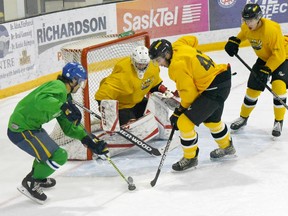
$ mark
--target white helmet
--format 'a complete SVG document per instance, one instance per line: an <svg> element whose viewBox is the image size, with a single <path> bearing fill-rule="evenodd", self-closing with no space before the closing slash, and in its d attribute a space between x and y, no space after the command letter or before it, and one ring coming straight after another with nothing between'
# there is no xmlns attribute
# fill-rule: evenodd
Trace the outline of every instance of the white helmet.
<svg viewBox="0 0 288 216"><path fill-rule="evenodd" d="M150 58L148 53L148 49L144 46L137 46L133 51L131 55L131 61L137 73L139 79L143 79L145 71L146 71L150 62Z"/></svg>

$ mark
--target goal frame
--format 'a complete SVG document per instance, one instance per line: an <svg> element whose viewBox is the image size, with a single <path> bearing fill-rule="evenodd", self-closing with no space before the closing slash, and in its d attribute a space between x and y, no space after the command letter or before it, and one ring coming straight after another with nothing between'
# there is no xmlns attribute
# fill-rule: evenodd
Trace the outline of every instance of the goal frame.
<svg viewBox="0 0 288 216"><path fill-rule="evenodd" d="M97 49L114 44L115 44L135 39L142 38L144 39L144 43L147 48L149 48L150 44L150 37L148 32L141 32L131 35L119 38L98 44L88 46L80 50L81 54L80 58L82 66L86 69L88 77L87 83L84 89L83 90L83 105L88 109L90 109L89 93L89 79L88 62L87 57L89 53ZM91 113L87 112L84 109L83 111L84 117L83 115L84 122L84 126L88 133L91 133ZM92 158L93 154L91 150L87 149L87 160L92 160ZM65 49L68 50L70 49Z"/></svg>

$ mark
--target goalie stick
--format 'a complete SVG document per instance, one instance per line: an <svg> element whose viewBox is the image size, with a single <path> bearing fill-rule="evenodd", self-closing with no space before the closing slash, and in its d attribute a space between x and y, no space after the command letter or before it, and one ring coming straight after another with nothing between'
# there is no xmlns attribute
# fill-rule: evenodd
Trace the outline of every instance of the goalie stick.
<svg viewBox="0 0 288 216"><path fill-rule="evenodd" d="M159 149L153 147L148 144L134 135L128 131L120 127L120 131L115 132L140 148L145 151L151 155L155 156L159 156L161 155L161 151L160 153ZM101 121L101 117L97 114L91 110L85 107L77 101L73 100L74 103L85 111L91 114L98 119L100 119Z"/></svg>

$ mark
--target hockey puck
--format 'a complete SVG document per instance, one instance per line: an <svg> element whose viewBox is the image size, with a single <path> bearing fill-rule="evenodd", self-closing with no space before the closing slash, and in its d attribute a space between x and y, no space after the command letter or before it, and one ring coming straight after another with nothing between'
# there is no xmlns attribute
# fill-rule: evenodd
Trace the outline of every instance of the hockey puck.
<svg viewBox="0 0 288 216"><path fill-rule="evenodd" d="M128 189L131 191L136 189L136 186L133 184L129 184Z"/></svg>

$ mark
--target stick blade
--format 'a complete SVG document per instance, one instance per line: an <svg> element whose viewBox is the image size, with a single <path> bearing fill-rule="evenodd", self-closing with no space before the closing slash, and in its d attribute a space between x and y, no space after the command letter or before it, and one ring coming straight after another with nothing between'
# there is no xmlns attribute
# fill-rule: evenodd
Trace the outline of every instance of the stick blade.
<svg viewBox="0 0 288 216"><path fill-rule="evenodd" d="M161 171L161 169L158 169L156 174L154 178L150 183L150 184L153 188L155 186Z"/></svg>
<svg viewBox="0 0 288 216"><path fill-rule="evenodd" d="M150 183L151 186L154 187L156 185L157 179L153 179Z"/></svg>

